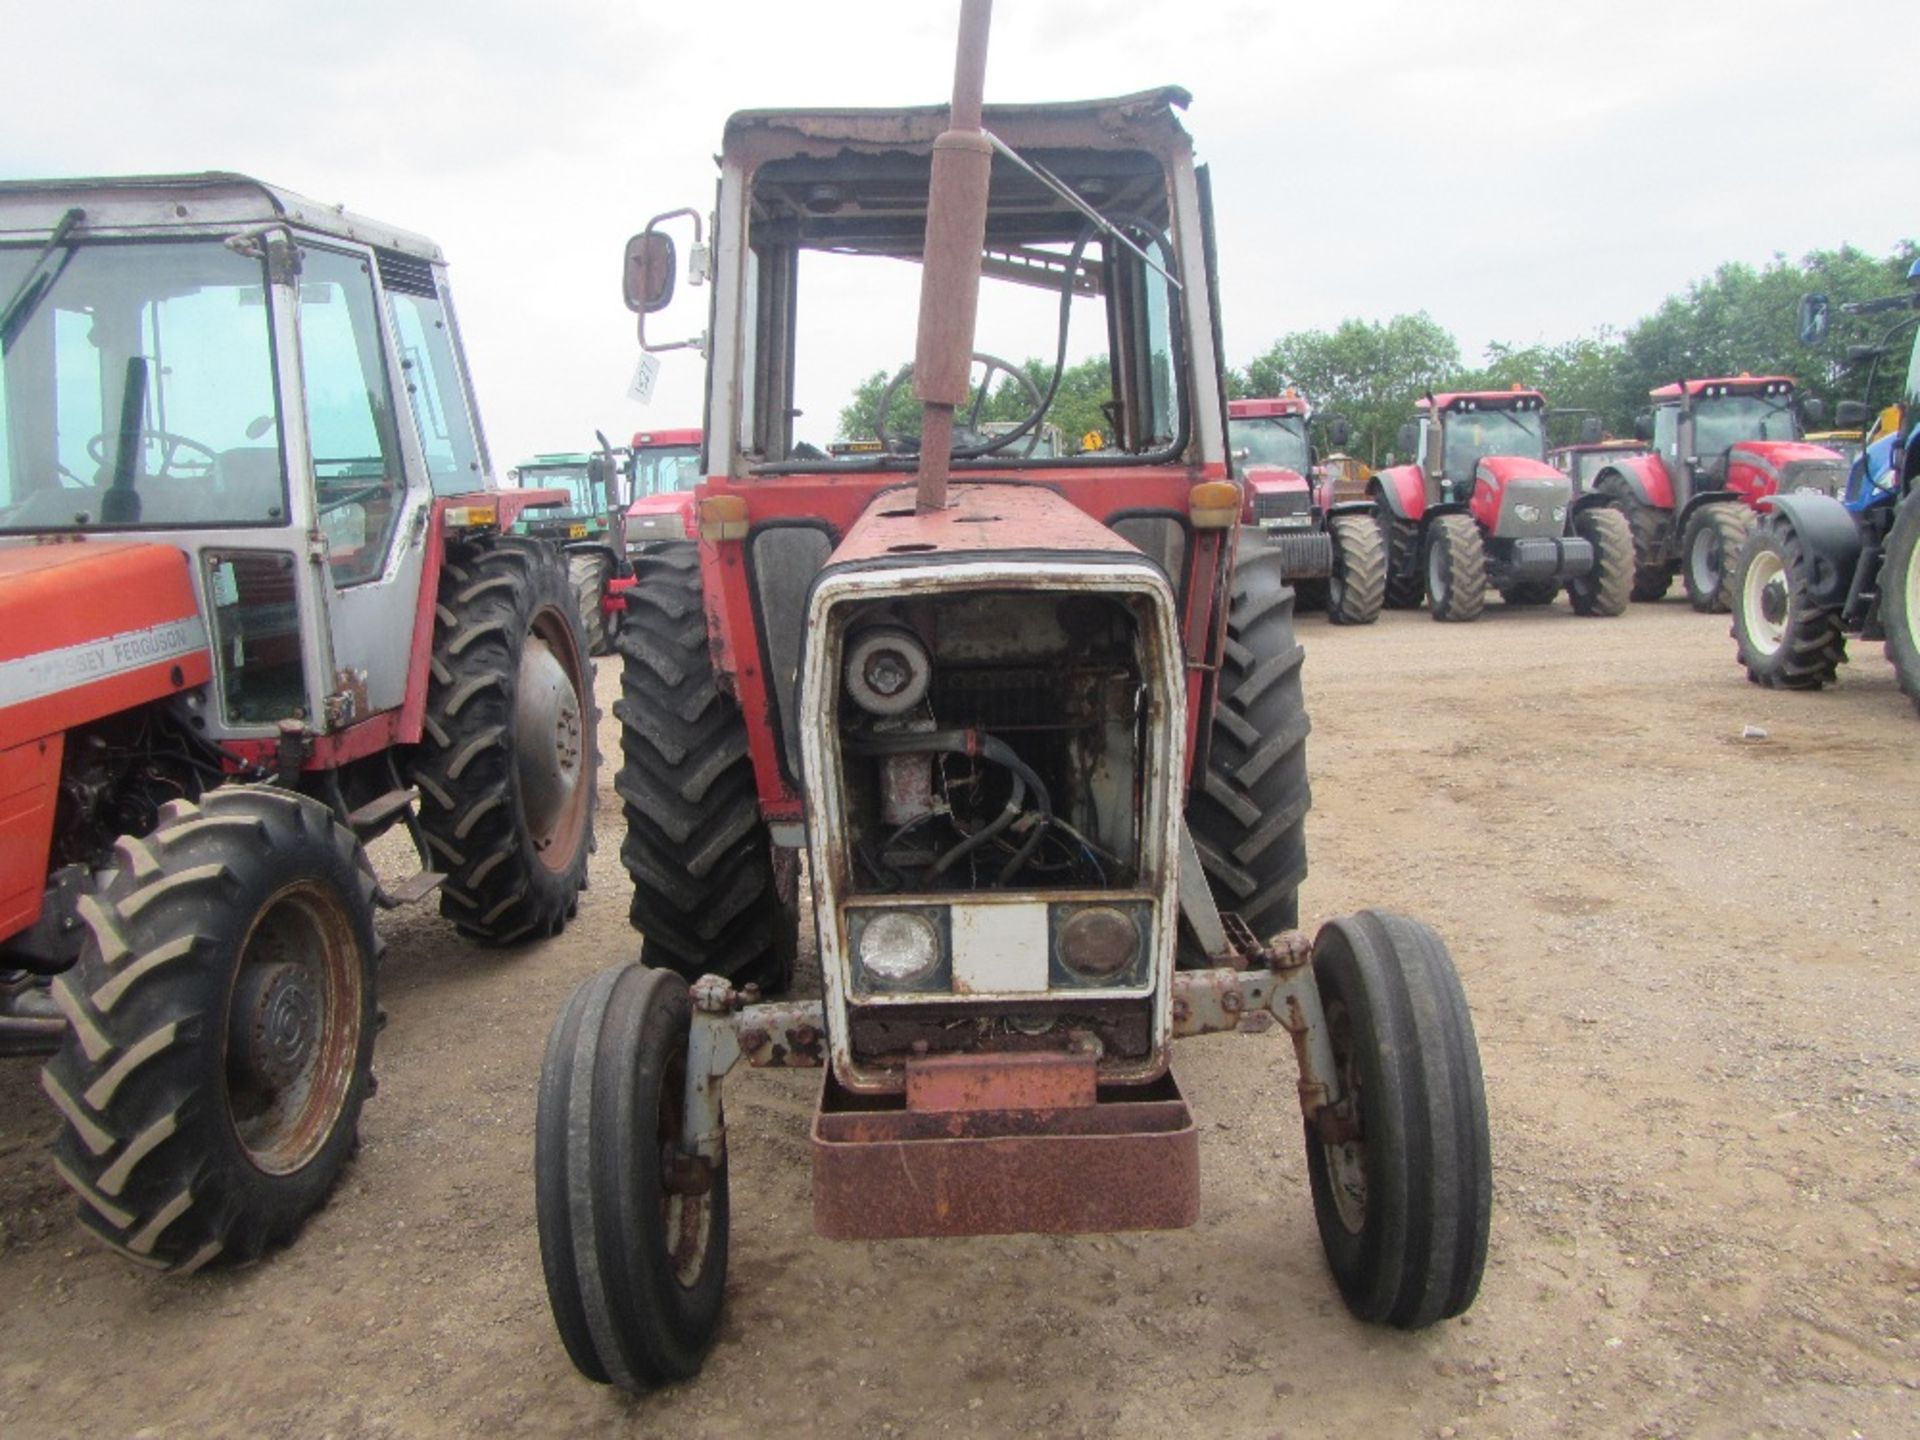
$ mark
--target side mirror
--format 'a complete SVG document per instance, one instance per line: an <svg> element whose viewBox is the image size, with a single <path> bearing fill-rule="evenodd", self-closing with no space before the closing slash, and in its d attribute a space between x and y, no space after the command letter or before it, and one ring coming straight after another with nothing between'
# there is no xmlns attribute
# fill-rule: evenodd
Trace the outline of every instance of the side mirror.
<svg viewBox="0 0 1920 1440"><path fill-rule="evenodd" d="M1335 417L1327 422L1326 432L1329 443L1336 449L1343 449L1349 444L1351 437L1351 427L1348 421L1340 417Z"/></svg>
<svg viewBox="0 0 1920 1440"><path fill-rule="evenodd" d="M1414 422L1405 422L1399 428L1396 439L1396 449L1410 455L1414 454L1418 438L1418 425Z"/></svg>
<svg viewBox="0 0 1920 1440"><path fill-rule="evenodd" d="M1635 416L1633 427L1635 438L1641 441L1651 441L1653 434L1653 421L1650 413L1643 412Z"/></svg>
<svg viewBox="0 0 1920 1440"><path fill-rule="evenodd" d="M604 488L608 479L607 463L603 455L595 454L588 457L588 477L590 485L596 490Z"/></svg>
<svg viewBox="0 0 1920 1440"><path fill-rule="evenodd" d="M1579 444L1595 444L1602 440L1602 424L1598 416L1586 416L1581 419L1579 427Z"/></svg>
<svg viewBox="0 0 1920 1440"><path fill-rule="evenodd" d="M626 245L623 276L623 292L626 306L635 313L655 313L669 304L674 294L677 268L676 249L671 235L650 229L630 238Z"/></svg>
<svg viewBox="0 0 1920 1440"><path fill-rule="evenodd" d="M1829 297L1824 294L1815 293L1803 296L1799 304L1797 322L1800 342L1809 347L1821 344L1829 333L1831 322L1831 310Z"/></svg>
<svg viewBox="0 0 1920 1440"><path fill-rule="evenodd" d="M1854 400L1844 400L1837 403L1834 418L1836 426L1843 429L1864 429L1873 413L1866 403Z"/></svg>
<svg viewBox="0 0 1920 1440"><path fill-rule="evenodd" d="M1826 414L1824 401L1816 396L1808 396L1801 399L1799 408L1804 422L1808 427L1820 427Z"/></svg>

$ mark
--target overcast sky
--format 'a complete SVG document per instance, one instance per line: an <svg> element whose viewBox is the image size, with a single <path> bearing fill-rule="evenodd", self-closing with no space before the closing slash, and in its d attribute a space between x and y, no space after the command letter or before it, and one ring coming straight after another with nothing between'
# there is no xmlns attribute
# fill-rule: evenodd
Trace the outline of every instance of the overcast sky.
<svg viewBox="0 0 1920 1440"><path fill-rule="evenodd" d="M1848 3L1342 3L1309 7L1232 0L1000 0L986 81L989 101L1069 99L1180 83L1196 96L1186 120L1215 175L1228 360L1242 365L1284 331L1424 309L1457 335L1470 361L1487 341L1556 341L1633 320L1715 265L1850 243L1879 254L1920 229L1899 198L1920 168L1920 113L1897 61L1875 74L1875 39L1911 33L1913 0ZM670 355L650 408L625 398L638 347L617 290L621 243L658 210L712 203L713 157L727 113L752 106L942 103L950 91L956 0L650 3L334 0L315 6L6 0L7 80L0 172L12 177L235 169L434 237L445 250L496 465L644 427L698 424L700 361L688 351ZM858 374L821 371L801 431L819 439Z"/></svg>

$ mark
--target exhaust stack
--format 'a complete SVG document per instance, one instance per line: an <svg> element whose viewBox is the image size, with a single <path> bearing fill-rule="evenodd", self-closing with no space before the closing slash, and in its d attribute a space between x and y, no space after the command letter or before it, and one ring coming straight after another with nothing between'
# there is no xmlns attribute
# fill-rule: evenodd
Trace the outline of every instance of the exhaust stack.
<svg viewBox="0 0 1920 1440"><path fill-rule="evenodd" d="M926 514L944 510L955 409L966 402L976 319L992 149L982 127L982 107L991 0L963 0L949 126L934 142L913 387L923 411L915 509Z"/></svg>

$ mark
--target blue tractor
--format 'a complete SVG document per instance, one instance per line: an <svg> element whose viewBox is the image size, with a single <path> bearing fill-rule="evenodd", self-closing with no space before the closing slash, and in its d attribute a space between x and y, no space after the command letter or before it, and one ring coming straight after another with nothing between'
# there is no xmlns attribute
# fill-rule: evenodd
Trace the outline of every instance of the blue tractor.
<svg viewBox="0 0 1920 1440"><path fill-rule="evenodd" d="M1908 271L1909 294L1843 305L1842 312L1857 315L1902 312L1875 344L1849 347L1849 361L1869 364L1864 401L1842 402L1835 418L1843 426L1872 424L1840 498L1803 490L1777 494L1761 502L1763 513L1741 552L1734 594L1734 634L1741 662L1753 682L1768 687L1817 690L1831 682L1846 656L1847 635L1883 640L1902 692L1920 704L1920 483L1920 259ZM1875 413L1869 406L1883 361L1903 352L1909 360L1898 398ZM1801 339L1815 344L1825 338L1831 318L1826 296L1812 295L1801 301Z"/></svg>

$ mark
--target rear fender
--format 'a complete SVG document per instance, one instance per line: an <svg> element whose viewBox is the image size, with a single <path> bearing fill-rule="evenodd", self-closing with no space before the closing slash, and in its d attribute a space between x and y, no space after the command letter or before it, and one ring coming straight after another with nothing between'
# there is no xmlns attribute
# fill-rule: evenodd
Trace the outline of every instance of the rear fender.
<svg viewBox="0 0 1920 1440"><path fill-rule="evenodd" d="M1648 454L1623 461L1601 472L1595 477L1594 489L1606 489L1611 479L1615 488L1639 503L1655 509L1672 510L1674 503L1671 479L1663 462L1657 454Z"/></svg>
<svg viewBox="0 0 1920 1440"><path fill-rule="evenodd" d="M1369 483L1369 490L1395 519L1420 521L1428 510L1424 482L1418 467L1409 465L1378 471Z"/></svg>
<svg viewBox="0 0 1920 1440"><path fill-rule="evenodd" d="M1618 507L1618 496L1591 490L1573 498L1569 505L1569 521L1579 514L1592 509L1605 506Z"/></svg>
<svg viewBox="0 0 1920 1440"><path fill-rule="evenodd" d="M1819 493L1791 492L1764 498L1760 503L1761 513L1787 523L1812 558L1810 590L1814 599L1822 605L1837 607L1845 604L1863 547L1861 531L1842 501Z"/></svg>

